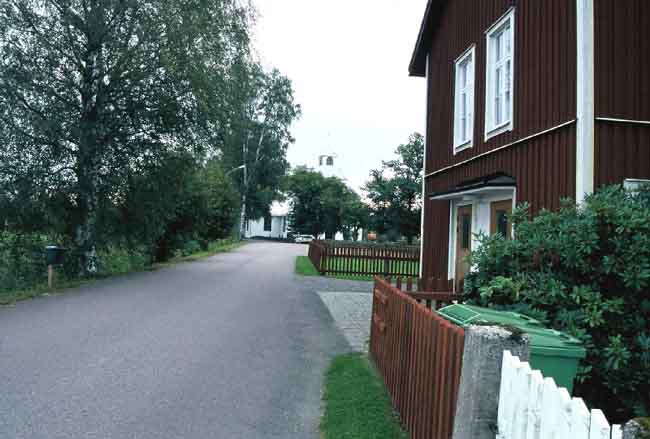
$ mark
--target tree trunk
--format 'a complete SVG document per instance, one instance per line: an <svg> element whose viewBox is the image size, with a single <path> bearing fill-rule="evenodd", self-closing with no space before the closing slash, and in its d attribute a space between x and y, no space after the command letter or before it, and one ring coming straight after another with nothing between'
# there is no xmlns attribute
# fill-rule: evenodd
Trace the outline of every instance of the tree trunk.
<svg viewBox="0 0 650 439"><path fill-rule="evenodd" d="M101 167L101 152L99 148L98 120L99 90L95 72L101 67L101 48L96 43L88 41L88 49L85 58L86 65L82 73L83 79L81 94L81 112L79 125L80 137L80 147L77 153L77 164L78 198L80 217L80 229L75 238L77 247L81 254L80 265L80 276L94 275L97 271L96 254L97 232L97 217L99 205L98 195L99 181L99 171Z"/></svg>

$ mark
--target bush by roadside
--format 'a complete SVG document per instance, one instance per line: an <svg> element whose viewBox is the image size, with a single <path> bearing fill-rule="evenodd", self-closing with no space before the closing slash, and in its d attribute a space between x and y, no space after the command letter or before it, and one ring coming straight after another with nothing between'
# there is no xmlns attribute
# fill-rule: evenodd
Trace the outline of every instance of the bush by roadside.
<svg viewBox="0 0 650 439"><path fill-rule="evenodd" d="M512 216L516 240L507 240L500 236L479 236L480 247L471 254L471 264L475 269L465 280L465 294L476 303L520 312L543 321L552 327L575 335L584 342L588 352L586 360L582 362L575 391L590 403L604 410L611 421L622 422L636 416L647 416L650 411L650 190L646 188L636 192L625 191L621 186L610 186L590 195L580 207L567 201L559 212L543 211L531 219L525 206L520 207Z"/></svg>
<svg viewBox="0 0 650 439"><path fill-rule="evenodd" d="M38 296L49 291L47 287L47 265L44 247L58 241L38 234L16 234L8 232L0 232L0 305ZM151 254L143 247L129 248L125 246L107 246L97 252L97 278L107 277L152 269L161 265L154 264ZM225 239L211 242L204 246L189 244L180 251L168 263L176 263L197 260L219 253L229 251L244 243L231 239ZM80 257L73 251L66 254L64 266L55 269L56 289L63 289L77 286L90 280L79 276Z"/></svg>
<svg viewBox="0 0 650 439"><path fill-rule="evenodd" d="M47 274L44 249L48 244L48 237L36 234L19 234L7 232L0 232L0 293L8 291L25 289L47 280Z"/></svg>

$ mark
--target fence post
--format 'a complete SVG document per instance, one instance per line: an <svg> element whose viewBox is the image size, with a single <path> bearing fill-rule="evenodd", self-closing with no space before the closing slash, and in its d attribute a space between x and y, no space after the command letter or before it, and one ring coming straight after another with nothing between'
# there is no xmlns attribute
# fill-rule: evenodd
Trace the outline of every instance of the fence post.
<svg viewBox="0 0 650 439"><path fill-rule="evenodd" d="M528 336L515 334L504 328L496 326L471 326L466 328L461 375L453 433L453 439L494 439L497 426L501 372L504 351L508 350L519 358L527 360L529 356Z"/></svg>

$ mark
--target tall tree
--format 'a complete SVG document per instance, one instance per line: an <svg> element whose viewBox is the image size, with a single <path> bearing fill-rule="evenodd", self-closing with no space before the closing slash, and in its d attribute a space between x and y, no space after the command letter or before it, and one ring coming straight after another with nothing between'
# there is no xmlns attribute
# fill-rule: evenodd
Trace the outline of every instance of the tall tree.
<svg viewBox="0 0 650 439"><path fill-rule="evenodd" d="M1 172L10 197L17 181L31 181L31 194L66 194L72 213L70 226L78 247L86 256L80 270L91 273L100 227L98 223L102 204L119 195L131 175L137 174L144 166L170 154L185 151L205 152L218 147L212 141L211 128L223 129L228 124L224 100L213 91L227 88L227 81L211 81L232 68L238 58L247 54L249 11L234 0L50 0L0 0L0 116Z"/></svg>
<svg viewBox="0 0 650 439"><path fill-rule="evenodd" d="M324 233L327 239L333 239L337 232L342 232L349 237L360 228L364 227L364 213L365 207L356 193L346 186L343 181L335 177L326 178L320 173L304 167L300 167L294 170L287 180L286 186L291 204L290 221L292 229L300 233L308 233L317 237Z"/></svg>
<svg viewBox="0 0 650 439"><path fill-rule="evenodd" d="M301 108L294 100L292 84L290 80L276 69L266 72L258 63L249 61L238 64L236 72L238 81L234 82L234 95L238 98L231 117L232 127L224 143L223 156L225 163L234 169L241 167L242 171L233 177L239 182L241 197L241 235L246 219L267 215L271 202L279 198L281 182L289 167L286 157L287 148L294 141L290 132L291 124L301 115Z"/></svg>
<svg viewBox="0 0 650 439"><path fill-rule="evenodd" d="M409 142L398 146L395 152L398 158L382 162L382 168L371 171L370 178L364 187L372 206L373 223L378 233L392 233L393 235L405 237L409 243L420 233L420 227L422 203L423 164L424 156L424 139L422 135L415 133L409 137Z"/></svg>

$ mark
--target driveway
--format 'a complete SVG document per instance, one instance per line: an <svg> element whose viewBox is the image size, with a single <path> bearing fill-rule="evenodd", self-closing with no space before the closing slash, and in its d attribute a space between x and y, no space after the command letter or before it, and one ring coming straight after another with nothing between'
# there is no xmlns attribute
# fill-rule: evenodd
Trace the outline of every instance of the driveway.
<svg viewBox="0 0 650 439"><path fill-rule="evenodd" d="M254 242L231 253L219 255L200 262L184 264L158 271L107 280L57 296L41 298L0 309L0 438L131 438L135 439L190 438L318 438L322 375L331 356L350 349L317 294L293 275L294 257L306 254L306 246Z"/></svg>

